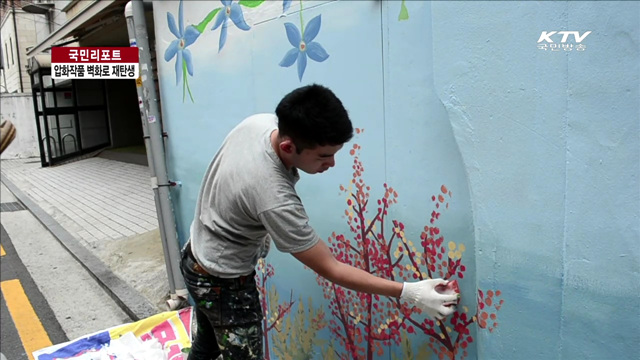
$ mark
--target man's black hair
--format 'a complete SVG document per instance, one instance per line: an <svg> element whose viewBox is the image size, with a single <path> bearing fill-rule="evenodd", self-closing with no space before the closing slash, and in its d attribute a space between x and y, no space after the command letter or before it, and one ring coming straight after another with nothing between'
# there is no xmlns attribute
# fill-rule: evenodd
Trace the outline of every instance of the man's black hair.
<svg viewBox="0 0 640 360"><path fill-rule="evenodd" d="M296 147L298 154L304 149L310 149L320 146L329 146L341 145L349 141L353 135L353 128L347 112L339 98L329 88L316 84L298 88L289 93L281 100L276 109L276 114L278 118L278 127L280 136L287 136L291 138Z"/></svg>

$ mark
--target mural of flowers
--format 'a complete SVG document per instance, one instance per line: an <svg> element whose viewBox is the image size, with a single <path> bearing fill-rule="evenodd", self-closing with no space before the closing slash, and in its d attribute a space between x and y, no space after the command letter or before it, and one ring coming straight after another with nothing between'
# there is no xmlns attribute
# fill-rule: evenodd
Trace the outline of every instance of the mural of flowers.
<svg viewBox="0 0 640 360"><path fill-rule="evenodd" d="M466 306L460 306L454 314L442 321L434 321L425 317L418 309L396 299L354 292L317 277L317 281L323 288L325 297L329 302L328 309L332 316L328 326L333 338L338 341L339 359L373 359L383 356L386 349L395 344L400 346L391 356L398 359L427 358L431 352L440 359L463 359L469 355L467 349L474 340L470 333L470 326L475 323L481 329L487 329L490 333L498 326L497 312L504 303L499 290L478 290L475 314ZM440 188L440 193L431 197L433 206L428 225L424 227L419 239L411 240L405 233L405 225L397 220L388 220L388 209L398 202L398 192L384 183L384 194L377 200L371 199L370 188L363 180L364 166L359 157L360 146L355 143L349 153L354 157L353 177L348 186L341 186L340 190L347 195L345 214L352 236L333 233L328 240L332 251L338 260L385 278L398 281L413 281L440 277L451 280L457 278L463 280L466 267L461 263L466 246L451 241L447 242L436 223L449 206L448 199L452 197L451 191L443 184ZM418 346L417 352L413 352L409 337L412 333L427 336L428 341L420 339L419 343L428 347ZM362 129L356 129L356 133L361 133Z"/></svg>
<svg viewBox="0 0 640 360"><path fill-rule="evenodd" d="M262 4L266 0L241 0L235 3L231 0L220 0L224 7L213 9L207 15L197 26L191 25L184 27L183 0L179 1L178 26L172 13L167 12L167 20L169 29L176 39L172 41L166 50L164 55L165 61L169 62L176 56L176 86L184 79L183 86L183 103L187 92L189 93L191 101L195 102L188 83L187 73L193 77L193 65L191 52L186 48L195 42L204 31L210 22L214 20L213 31L221 27L219 46L219 52L226 42L227 36L227 30L229 18L238 28L246 31L250 29L249 25L245 21L241 6L252 8L256 7Z"/></svg>
<svg viewBox="0 0 640 360"><path fill-rule="evenodd" d="M219 50L220 52L226 43L227 35L228 20L230 20L240 29L246 31L250 30L250 26L245 22L242 9L239 3L235 3L231 0L220 0L223 5L222 11L218 12L217 16L215 19L212 31L221 27L219 42Z"/></svg>
<svg viewBox="0 0 640 360"><path fill-rule="evenodd" d="M176 22L173 14L167 12L167 20L169 29L176 39L172 41L166 50L164 56L165 61L169 62L176 56L175 70L176 74L176 84L177 86L184 77L183 88L183 102L185 97L185 88L187 89L193 102L193 98L188 83L187 73L193 77L193 65L191 52L186 48L190 45L194 43L201 33L195 27L191 25L184 27L183 8L183 1L179 1L178 19L178 26L176 26Z"/></svg>
<svg viewBox="0 0 640 360"><path fill-rule="evenodd" d="M289 22L284 24L285 26L287 37L293 48L289 50L279 64L282 67L289 67L297 62L297 69L299 80L301 81L307 65L307 57L317 62L323 62L330 56L320 43L313 41L317 36L321 27L321 14L310 20L305 29L302 13L302 2L301 0L300 21L300 31L295 24Z"/></svg>
<svg viewBox="0 0 640 360"><path fill-rule="evenodd" d="M194 102L193 95L189 86L187 74L192 77L194 73L192 55L187 47L193 44L205 30L209 24L213 21L212 31L220 29L218 52L222 50L227 40L229 21L242 30L247 31L252 28L245 22L242 6L254 8L262 4L265 0L241 0L237 2L230 0L220 0L223 6L212 10L207 15L198 25L190 25L184 27L183 0L179 0L178 23L177 25L174 15L168 12L167 19L169 29L176 38L167 48L164 55L165 61L170 62L175 56L176 86L183 80L183 103L188 92L192 102ZM301 81L307 66L307 58L317 62L323 62L329 58L329 54L319 42L314 41L321 29L321 15L316 16L305 25L303 14L302 0L300 0L300 28L290 22L284 24L288 40L293 47L285 55L279 64L282 67L289 67L297 62L297 71L299 80ZM283 14L290 8L292 0L283 0Z"/></svg>

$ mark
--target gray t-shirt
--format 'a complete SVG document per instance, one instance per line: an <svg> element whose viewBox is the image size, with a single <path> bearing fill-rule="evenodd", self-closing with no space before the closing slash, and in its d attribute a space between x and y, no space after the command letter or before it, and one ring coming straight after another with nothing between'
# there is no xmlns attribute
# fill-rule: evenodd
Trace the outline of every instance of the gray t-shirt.
<svg viewBox="0 0 640 360"><path fill-rule="evenodd" d="M206 171L197 201L194 220L191 226L191 244L194 255L200 265L213 275L226 278L248 275L253 271L259 258L266 255L271 240L280 252L295 253L309 249L319 241L319 237L309 224L307 215L294 187L299 177L295 168L287 170L271 146L270 137L272 132L277 129L277 117L273 114L259 114L248 117L230 132Z"/></svg>

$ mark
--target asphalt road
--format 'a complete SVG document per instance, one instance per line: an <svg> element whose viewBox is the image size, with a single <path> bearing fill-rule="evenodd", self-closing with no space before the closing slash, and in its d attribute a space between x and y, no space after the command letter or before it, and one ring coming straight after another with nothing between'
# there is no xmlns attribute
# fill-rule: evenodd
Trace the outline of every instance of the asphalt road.
<svg viewBox="0 0 640 360"><path fill-rule="evenodd" d="M42 345L46 346L67 341L68 339L44 296L39 290L27 269L18 256L13 245L10 237L3 226L0 226L0 242L4 252L0 262L0 280L2 284L2 298L0 304L0 331L1 336L0 351L8 360L24 360L28 359L25 347L31 349L36 350ZM24 345L18 331L22 331L25 341ZM12 307L10 312L7 306L7 299ZM24 302L25 295L28 303Z"/></svg>
<svg viewBox="0 0 640 360"><path fill-rule="evenodd" d="M1 253L0 270L2 297L0 307L0 346L1 360L32 360L32 352L36 350L77 338L132 321L98 284L86 270L30 212L24 209L15 197L2 184L1 188L0 237Z"/></svg>

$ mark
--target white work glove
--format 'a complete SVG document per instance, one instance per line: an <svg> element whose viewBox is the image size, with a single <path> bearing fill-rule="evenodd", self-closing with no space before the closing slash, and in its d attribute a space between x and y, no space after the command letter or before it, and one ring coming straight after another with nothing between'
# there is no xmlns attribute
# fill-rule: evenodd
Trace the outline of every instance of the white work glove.
<svg viewBox="0 0 640 360"><path fill-rule="evenodd" d="M416 282L405 282L401 294L400 299L405 301L419 308L431 318L440 320L451 314L455 311L457 302L459 298L460 294L440 294L434 288L439 285L446 285L448 281L441 279L429 279Z"/></svg>

